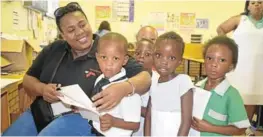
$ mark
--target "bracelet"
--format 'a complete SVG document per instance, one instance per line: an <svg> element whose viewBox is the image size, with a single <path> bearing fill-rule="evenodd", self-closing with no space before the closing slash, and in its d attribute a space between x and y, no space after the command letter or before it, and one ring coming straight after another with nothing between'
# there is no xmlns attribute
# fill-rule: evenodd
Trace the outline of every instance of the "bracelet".
<svg viewBox="0 0 263 137"><path fill-rule="evenodd" d="M133 84L128 80L126 82L130 84L132 88L132 92L127 95L128 97L133 95L135 92L135 88Z"/></svg>

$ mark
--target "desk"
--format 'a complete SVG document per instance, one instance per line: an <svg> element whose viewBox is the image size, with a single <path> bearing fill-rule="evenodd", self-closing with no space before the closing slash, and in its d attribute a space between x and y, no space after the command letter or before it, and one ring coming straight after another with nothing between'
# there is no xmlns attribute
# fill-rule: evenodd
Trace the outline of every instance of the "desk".
<svg viewBox="0 0 263 137"><path fill-rule="evenodd" d="M6 128L8 128L11 123L11 113L15 113L19 112L19 98L18 91L21 86L20 86L22 83L22 79L1 79L1 120L2 118L1 125L1 129L2 133ZM5 84L5 86L2 85Z"/></svg>
<svg viewBox="0 0 263 137"><path fill-rule="evenodd" d="M19 73L21 74L13 74L5 75L1 75L1 120L2 118L1 125L1 132L5 131L14 120L27 108L28 108L32 101L32 98L27 95L24 91L22 87L22 79L24 75L24 73Z"/></svg>
<svg viewBox="0 0 263 137"><path fill-rule="evenodd" d="M185 65L184 69L186 74L189 74L190 68L190 61L194 61L200 63L199 70L199 76L203 75L202 74L202 63L204 63L203 54L203 46L202 44L198 44L188 43L190 44L186 44L185 47L183 58L185 59Z"/></svg>

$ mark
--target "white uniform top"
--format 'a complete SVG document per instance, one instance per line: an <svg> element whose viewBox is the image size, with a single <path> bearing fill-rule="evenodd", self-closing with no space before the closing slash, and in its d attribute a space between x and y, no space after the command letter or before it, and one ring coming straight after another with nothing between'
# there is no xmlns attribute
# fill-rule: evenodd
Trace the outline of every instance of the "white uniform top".
<svg viewBox="0 0 263 137"><path fill-rule="evenodd" d="M181 122L181 96L182 96L192 88L193 88L193 84L190 77L184 74L180 74L173 79L167 82L162 83L158 83L158 80L153 83L152 82L151 93L151 98L152 108L151 115L152 113L151 120L151 135L154 136L177 136L177 133L179 129Z"/></svg>
<svg viewBox="0 0 263 137"><path fill-rule="evenodd" d="M231 84L239 90L245 104L252 105L258 104L259 105L263 105L263 81L262 83L263 75L263 60L262 62L263 56L263 28L259 29L258 30L246 15L242 16L239 24L237 28L234 32L233 34L233 38L238 45L239 46L239 50L238 63L236 69L232 72L227 75L227 77Z"/></svg>
<svg viewBox="0 0 263 137"><path fill-rule="evenodd" d="M144 122L145 118L143 117L141 117L140 124L140 129L139 127L138 131L135 132L131 135L134 136L143 136L144 134ZM150 90L145 93L146 94L141 95L141 106L143 107L147 107L148 102L151 90L150 88ZM155 78L156 81L156 79L158 80L159 75L156 71L152 71L152 80L153 82Z"/></svg>
<svg viewBox="0 0 263 137"><path fill-rule="evenodd" d="M114 117L122 119L125 121L130 122L140 122L141 110L141 100L139 95L138 94L134 94L134 95L128 97L124 97L118 105L112 109L110 111L106 112ZM131 130L127 130L119 128L113 127L108 130L109 131L102 132L100 129L100 123L95 121L93 121L93 126L101 133L106 136L129 136L131 135L133 131ZM126 75L126 72L124 68L122 68L121 72L120 72L108 80L113 81ZM111 83L103 87L102 89L104 89L111 85L112 84L122 82L128 80L126 79ZM95 84L102 78L104 78L104 76L102 73L96 80Z"/></svg>

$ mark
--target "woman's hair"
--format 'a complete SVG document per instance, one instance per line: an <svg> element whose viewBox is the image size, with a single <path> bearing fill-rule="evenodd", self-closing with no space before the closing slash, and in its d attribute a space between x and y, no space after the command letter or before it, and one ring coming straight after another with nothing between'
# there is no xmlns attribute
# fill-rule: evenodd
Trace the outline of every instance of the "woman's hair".
<svg viewBox="0 0 263 137"><path fill-rule="evenodd" d="M57 8L54 13L55 18L56 22L56 24L60 32L62 32L62 30L60 26L60 21L62 17L69 13L75 12L78 11L82 13L87 20L87 18L85 14L78 3L76 2L71 2L66 5L67 6Z"/></svg>
<svg viewBox="0 0 263 137"><path fill-rule="evenodd" d="M102 21L98 29L99 32L103 30L106 30L111 31L110 25L108 21Z"/></svg>
<svg viewBox="0 0 263 137"><path fill-rule="evenodd" d="M229 38L226 36L217 36L213 38L206 43L205 43L203 52L203 56L205 59L206 53L209 47L215 44L219 45L220 46L224 46L226 47L231 51L232 55L232 61L233 67L235 70L238 60L238 46L234 40L230 38Z"/></svg>
<svg viewBox="0 0 263 137"><path fill-rule="evenodd" d="M246 0L245 5L244 12L241 13L241 15L248 15L249 13L248 7L250 2L250 0Z"/></svg>

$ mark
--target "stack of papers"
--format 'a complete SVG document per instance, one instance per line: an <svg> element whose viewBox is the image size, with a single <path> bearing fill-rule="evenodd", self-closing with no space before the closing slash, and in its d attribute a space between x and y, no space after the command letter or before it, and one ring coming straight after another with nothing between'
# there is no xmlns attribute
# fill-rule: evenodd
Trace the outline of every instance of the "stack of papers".
<svg viewBox="0 0 263 137"><path fill-rule="evenodd" d="M60 113L63 111L65 112L69 111L70 107L68 106L74 106L78 108L80 113L81 114L83 118L85 118L89 120L99 121L99 118L100 114L96 109L96 108L91 105L93 104L92 101L90 99L80 87L78 84L73 85L67 86L60 88L62 89L57 91L64 95L62 96L64 97L59 97L62 102L57 102L56 104L52 104L53 113L54 112L56 112L56 110L62 110ZM56 106L55 109L53 106ZM54 114L55 116L55 113Z"/></svg>

